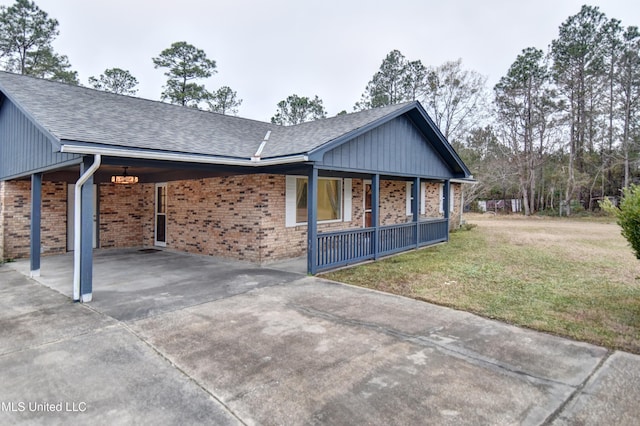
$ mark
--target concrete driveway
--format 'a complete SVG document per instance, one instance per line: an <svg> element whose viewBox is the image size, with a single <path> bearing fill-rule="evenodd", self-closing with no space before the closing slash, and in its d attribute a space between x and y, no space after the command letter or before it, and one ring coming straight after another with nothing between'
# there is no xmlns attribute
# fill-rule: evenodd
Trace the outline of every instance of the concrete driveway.
<svg viewBox="0 0 640 426"><path fill-rule="evenodd" d="M164 252L142 253L115 251L95 255L96 277L92 304L73 304L68 297L15 271L26 268L21 262L0 267L0 423L75 424L381 424L506 424L637 424L640 413L640 357L522 329L450 309L289 272L209 258ZM41 281L64 292L67 256L43 259Z"/></svg>

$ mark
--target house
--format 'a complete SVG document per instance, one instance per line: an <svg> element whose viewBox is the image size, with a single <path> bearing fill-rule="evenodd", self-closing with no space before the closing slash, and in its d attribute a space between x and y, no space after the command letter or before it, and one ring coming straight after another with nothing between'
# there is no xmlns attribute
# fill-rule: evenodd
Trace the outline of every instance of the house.
<svg viewBox="0 0 640 426"><path fill-rule="evenodd" d="M458 225L462 201L461 182L471 179L470 172L418 102L399 104L291 126L281 126L13 74L0 71L0 258L30 257L32 275L39 275L40 256L74 251L74 300L90 301L92 296L92 248L163 247L173 250L245 260L261 264L306 255L309 274L447 240L449 229Z"/></svg>

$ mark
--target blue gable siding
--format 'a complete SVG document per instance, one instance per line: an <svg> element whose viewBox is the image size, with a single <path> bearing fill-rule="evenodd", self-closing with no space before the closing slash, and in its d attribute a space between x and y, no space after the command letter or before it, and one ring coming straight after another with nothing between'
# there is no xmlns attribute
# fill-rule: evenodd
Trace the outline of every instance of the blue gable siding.
<svg viewBox="0 0 640 426"><path fill-rule="evenodd" d="M8 99L5 99L0 108L0 179L13 178L28 175L34 172L46 171L60 165L79 162L80 155L56 152L51 141L44 132L31 122L29 118Z"/></svg>
<svg viewBox="0 0 640 426"><path fill-rule="evenodd" d="M406 116L400 116L392 120L326 152L319 166L335 169L346 169L362 171L368 171L374 173L410 176L418 176L436 178L451 178L455 177L449 166L426 138Z"/></svg>

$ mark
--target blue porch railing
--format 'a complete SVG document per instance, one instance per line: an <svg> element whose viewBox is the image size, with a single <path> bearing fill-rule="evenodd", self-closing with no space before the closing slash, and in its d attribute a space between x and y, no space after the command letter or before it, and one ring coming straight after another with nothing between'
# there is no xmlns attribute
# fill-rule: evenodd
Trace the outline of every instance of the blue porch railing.
<svg viewBox="0 0 640 426"><path fill-rule="evenodd" d="M317 253L315 257L317 270L326 270L408 250L415 248L446 241L448 236L448 219L435 219L423 221L379 227L377 237L378 245L374 247L375 228L361 228L341 231L318 233L317 238Z"/></svg>

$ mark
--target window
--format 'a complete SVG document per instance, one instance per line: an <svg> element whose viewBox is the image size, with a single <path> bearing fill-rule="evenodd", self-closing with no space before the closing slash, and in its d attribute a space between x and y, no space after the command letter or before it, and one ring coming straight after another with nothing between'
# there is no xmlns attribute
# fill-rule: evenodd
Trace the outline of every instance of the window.
<svg viewBox="0 0 640 426"><path fill-rule="evenodd" d="M342 199L340 180L336 179L318 178L318 208L317 215L318 221L324 221L339 220L341 217L341 197ZM296 223L303 223L307 222L307 201L308 179L300 177L296 179Z"/></svg>
<svg viewBox="0 0 640 426"><path fill-rule="evenodd" d="M406 216L413 216L412 204L413 200L413 182L406 182ZM422 215L424 215L426 211L426 182L421 182L419 195L420 213Z"/></svg>
<svg viewBox="0 0 640 426"><path fill-rule="evenodd" d="M317 216L318 222L337 221L351 221L351 179L327 178L319 178L318 183L317 206L318 204ZM308 215L307 208L308 186L308 177L287 176L286 195L286 226L295 226L307 223Z"/></svg>
<svg viewBox="0 0 640 426"><path fill-rule="evenodd" d="M155 229L154 245L158 246L166 246L167 238L166 239L167 227L167 188L166 183L156 184Z"/></svg>
<svg viewBox="0 0 640 426"><path fill-rule="evenodd" d="M439 189L440 202L439 209L440 213L444 213L444 184L440 184ZM452 213L454 209L454 195L455 193L453 185L450 185L449 198L449 213Z"/></svg>

